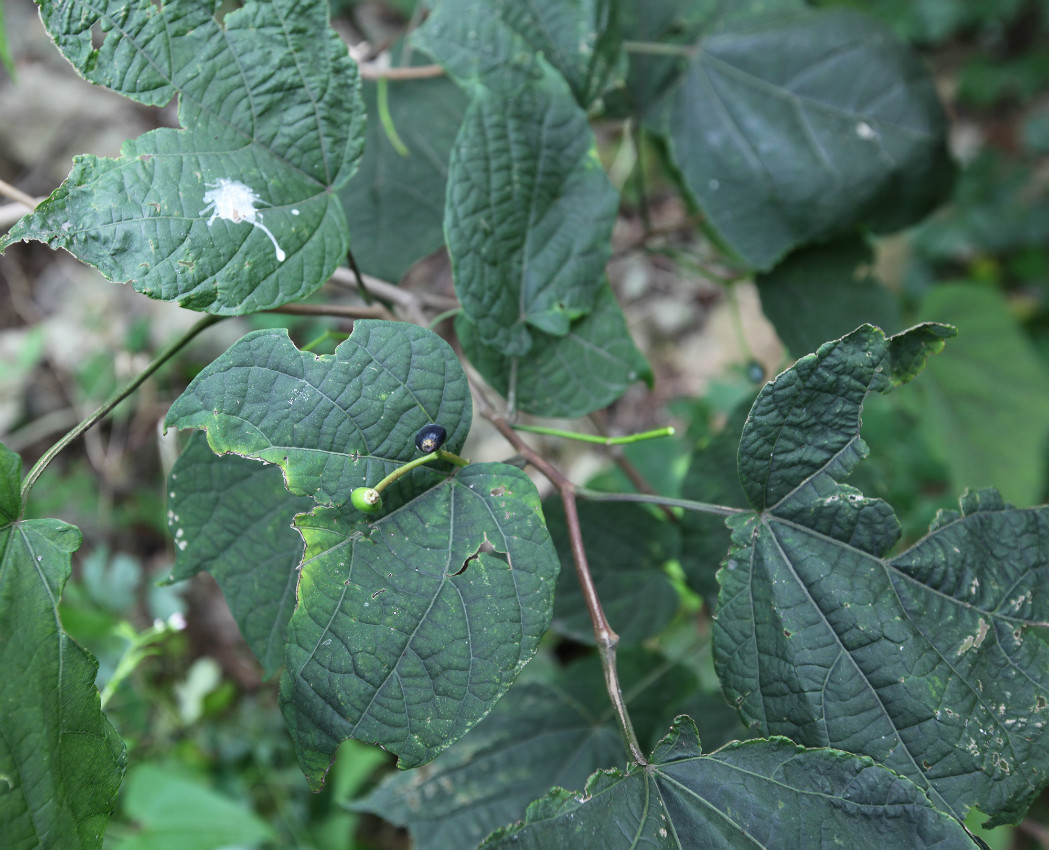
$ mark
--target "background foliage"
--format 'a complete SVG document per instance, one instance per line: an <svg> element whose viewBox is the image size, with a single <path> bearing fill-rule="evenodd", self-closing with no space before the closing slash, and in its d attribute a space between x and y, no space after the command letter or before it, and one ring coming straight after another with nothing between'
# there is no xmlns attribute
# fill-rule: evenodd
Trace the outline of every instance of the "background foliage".
<svg viewBox="0 0 1049 850"><path fill-rule="evenodd" d="M679 436L621 451L659 493L764 510L734 476L743 418L764 378L869 320L892 334L919 321L951 322L960 332L911 386L866 400L863 436L871 452L848 482L896 509L904 551L964 489L993 486L1022 509L1046 501L1047 296L1049 106L1044 99L1049 3L865 0L778 4L779 17L762 17L759 3L657 3L625 4L611 20L606 2L495 6L500 15L475 21L466 0L444 0L421 30L415 3L333 3L337 32L353 43L391 44L394 65L445 64L447 76L409 82L362 82L315 3L246 4L219 28L208 13L141 36L172 63L163 86L146 69L104 82L157 111L84 85L48 42L29 2L4 0L0 44L0 176L32 195L49 195L69 173L119 192L128 205L101 208L85 193L59 191L3 243L28 235L72 252L127 289L36 244L9 249L0 260L0 441L30 461L198 317L181 307L238 314L297 300L360 309L363 301L335 274L349 242L362 272L402 286L379 300L425 323L459 302L453 336L486 383L528 415L594 419L595 429L622 433L674 422ZM5 670L37 645L53 647L65 675L87 683L94 654L108 723L84 728L76 704L38 722L32 748L71 728L92 742L65 776L73 809L104 807L124 768L116 728L130 764L105 841L112 846L404 847L404 825L418 847L467 847L530 812L524 824L493 836L488 846L571 844L577 815L611 822L653 792L670 801L632 826L658 843L664 814L686 835L708 830L673 793L723 806L764 800L750 780L740 801L689 785L689 766L701 764L729 796L735 770L774 774L799 756L785 739L715 751L726 740L782 733L805 745L835 743L748 700L747 671L724 678L755 730L745 731L718 691L709 614L719 591L712 571L731 543L721 519L689 512L679 524L641 506L580 503L586 546L594 563L632 553L594 574L609 617L624 642L618 664L640 744L657 769L628 770L572 570L560 503L543 500L552 542L535 561L550 593L561 560L552 627L519 681L473 731L423 770L387 775L388 757L354 740L343 745L320 795L309 794L281 719L273 676L284 663L284 641L316 643L305 608L292 617L294 580L272 581L303 557L303 540L286 519L322 502L319 514L300 523L319 582L334 541L352 540L359 517L340 513L340 493L412 457L411 434L427 420L456 423L449 447L475 460L489 490L523 484L502 441L473 416L457 356L403 325L419 360L387 386L369 383L384 406L410 395L398 422L325 433L332 457L295 456L296 428L281 420L268 432L205 390L209 369L236 375L238 346L265 346L276 384L315 368L316 398L287 397L324 419L326 374L382 361L382 336L358 320L352 343L321 362L295 349L331 352L350 327L339 318L257 314L219 324L55 463L34 489L21 536L4 554L27 565L49 546L43 608L4 607ZM200 215L215 180L236 173L260 195L259 216L288 256L282 263L257 225ZM913 793L861 760L805 755L837 786L862 788L866 804ZM594 489L631 489L627 473L598 456L542 441L543 452ZM982 833L993 847L1048 846L1040 798L1024 822ZM227 417L182 451L155 426L195 378L172 417ZM89 25L65 46L89 79L109 72ZM265 82L274 65L310 91L337 73L345 84L308 103ZM394 509L435 483L439 474L421 469L383 496ZM1003 515L997 498L981 492L938 522ZM911 826L929 836L951 824L922 806L908 808ZM674 54L618 52L623 39L696 48ZM23 698L32 673L4 682L5 718ZM498 577L502 551L480 554L468 569ZM195 835L171 819L172 801L199 813ZM430 515L445 523L455 497L436 487ZM254 31L278 29L281 47L256 55ZM362 470L345 457L372 435L379 443ZM276 462L271 466L211 454L206 442ZM479 526L463 540L463 562L495 531ZM152 282L156 264L180 268L176 287ZM82 818L73 828L89 847L102 823ZM1004 823L1022 814L1031 796L1002 805ZM808 806L802 770L787 807ZM798 107L814 89L827 96L827 109ZM576 28L541 14L571 7ZM180 484L168 500L158 484L169 470ZM600 33L580 63L579 33ZM885 77L910 81L890 96L879 85ZM735 527L735 557L747 544L742 519ZM23 213L0 207L5 231ZM18 516L17 487L0 510ZM755 629L806 629L755 619ZM224 511L250 531L232 536ZM1012 764L1038 773L1040 755ZM947 124L957 176L944 153ZM774 535L780 507L761 526ZM3 454L7 482L18 460ZM478 721L456 717L458 735ZM214 97L235 107L208 112ZM949 810L948 789L931 796Z"/></svg>

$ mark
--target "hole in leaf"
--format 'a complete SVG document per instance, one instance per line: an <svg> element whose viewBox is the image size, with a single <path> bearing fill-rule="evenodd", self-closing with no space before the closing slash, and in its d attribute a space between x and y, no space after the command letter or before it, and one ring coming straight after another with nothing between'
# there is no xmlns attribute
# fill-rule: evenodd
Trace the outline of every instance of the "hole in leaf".
<svg viewBox="0 0 1049 850"><path fill-rule="evenodd" d="M96 21L92 26L90 31L92 48L97 51L102 47L105 39L105 34L100 23Z"/></svg>
<svg viewBox="0 0 1049 850"><path fill-rule="evenodd" d="M507 554L497 551L493 545L485 537L484 541L480 544L475 553L466 559L460 569L449 575L454 576L462 575L473 561L477 560L482 554L488 555L492 555L496 558L503 561L507 564L508 568L512 568Z"/></svg>
<svg viewBox="0 0 1049 850"><path fill-rule="evenodd" d="M500 496L506 493L507 488L504 486L498 486L490 491L490 495L494 497Z"/></svg>

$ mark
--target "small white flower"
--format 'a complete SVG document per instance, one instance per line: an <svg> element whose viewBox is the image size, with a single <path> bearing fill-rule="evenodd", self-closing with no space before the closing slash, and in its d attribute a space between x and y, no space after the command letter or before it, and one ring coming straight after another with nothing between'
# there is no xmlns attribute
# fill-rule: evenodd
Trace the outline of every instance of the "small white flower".
<svg viewBox="0 0 1049 850"><path fill-rule="evenodd" d="M218 182L205 184L211 189L204 194L205 207L199 214L212 213L207 223L210 228L217 217L236 223L245 221L261 229L269 238L275 248L277 260L282 263L287 256L279 246L273 234L262 222L262 213L256 209L256 203L262 203L257 194L248 186L240 182L226 178L219 178Z"/></svg>

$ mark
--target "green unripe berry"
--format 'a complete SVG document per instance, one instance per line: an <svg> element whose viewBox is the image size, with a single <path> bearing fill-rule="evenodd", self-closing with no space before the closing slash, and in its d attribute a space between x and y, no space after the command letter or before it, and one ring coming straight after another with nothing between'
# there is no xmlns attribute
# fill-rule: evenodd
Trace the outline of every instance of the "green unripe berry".
<svg viewBox="0 0 1049 850"><path fill-rule="evenodd" d="M367 514L374 514L380 511L382 507L382 501L380 493L375 488L363 487L358 487L351 492L351 504L358 510Z"/></svg>

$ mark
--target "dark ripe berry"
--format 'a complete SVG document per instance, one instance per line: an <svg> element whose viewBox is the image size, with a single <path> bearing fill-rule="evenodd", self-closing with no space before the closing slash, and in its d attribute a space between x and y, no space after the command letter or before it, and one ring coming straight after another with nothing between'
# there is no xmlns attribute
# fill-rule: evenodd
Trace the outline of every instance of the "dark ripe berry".
<svg viewBox="0 0 1049 850"><path fill-rule="evenodd" d="M438 424L429 424L420 429L415 438L415 444L418 450L424 453L428 454L435 451L441 447L445 441L447 436L446 429L442 426Z"/></svg>

